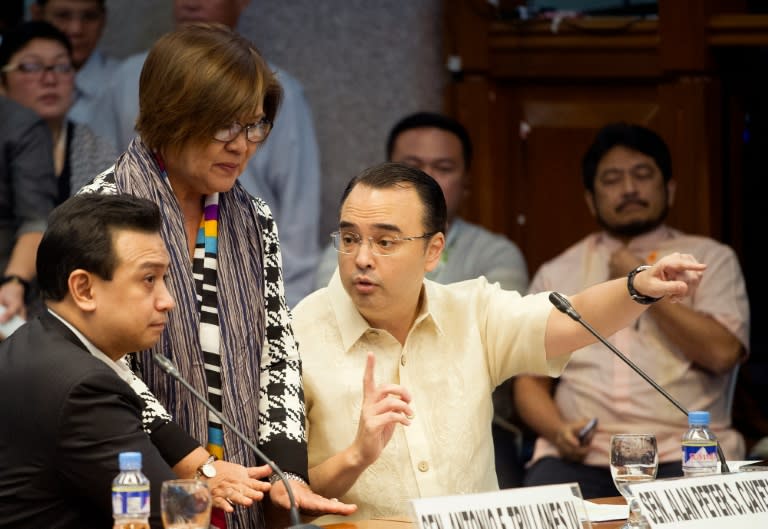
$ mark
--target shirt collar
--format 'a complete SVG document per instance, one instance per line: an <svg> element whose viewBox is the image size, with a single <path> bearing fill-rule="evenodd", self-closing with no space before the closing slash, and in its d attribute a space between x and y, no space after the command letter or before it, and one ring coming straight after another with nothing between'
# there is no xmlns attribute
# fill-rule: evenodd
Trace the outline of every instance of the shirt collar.
<svg viewBox="0 0 768 529"><path fill-rule="evenodd" d="M115 362L99 349L75 327L49 307L48 312L56 318L68 328L82 343L86 348L90 354L97 358L109 366L121 379L130 384L133 375L126 363L122 360Z"/></svg>
<svg viewBox="0 0 768 529"><path fill-rule="evenodd" d="M336 317L344 350L348 351L368 330L373 329L357 309L341 283L338 267L328 284L328 292L332 309ZM433 292L435 283L425 278L422 290L421 308L409 332L419 325L432 322L439 333L443 333L436 317L430 310L430 292Z"/></svg>

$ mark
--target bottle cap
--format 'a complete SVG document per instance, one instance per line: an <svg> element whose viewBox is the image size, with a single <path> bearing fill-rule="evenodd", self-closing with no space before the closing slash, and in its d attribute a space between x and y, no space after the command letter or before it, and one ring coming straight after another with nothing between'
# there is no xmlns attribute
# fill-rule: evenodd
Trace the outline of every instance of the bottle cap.
<svg viewBox="0 0 768 529"><path fill-rule="evenodd" d="M140 470L142 465L142 454L139 452L121 452L119 455L119 467L121 471L128 470Z"/></svg>
<svg viewBox="0 0 768 529"><path fill-rule="evenodd" d="M710 421L710 413L707 411L690 411L688 417L689 425L708 425Z"/></svg>

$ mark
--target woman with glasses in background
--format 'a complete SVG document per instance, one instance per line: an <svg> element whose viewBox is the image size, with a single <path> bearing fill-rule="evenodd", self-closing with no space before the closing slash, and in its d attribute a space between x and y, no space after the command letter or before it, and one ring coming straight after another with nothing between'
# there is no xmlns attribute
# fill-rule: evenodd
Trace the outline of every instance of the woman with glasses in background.
<svg viewBox="0 0 768 529"><path fill-rule="evenodd" d="M171 257L168 284L176 303L160 340L152 350L139 353L137 370L159 401L192 437L206 443L212 458L223 458L250 468L262 464L250 448L174 380L152 362L153 354L163 355L177 365L179 373L286 472L299 505L307 511L348 514L356 507L316 496L307 485L307 448L304 427L305 415L300 362L284 297L277 230L267 204L247 193L237 179L261 143L267 140L283 91L262 57L250 42L222 24L187 24L157 40L142 68L139 85L139 114L136 127L139 134L111 170L100 175L81 192L128 193L147 198L161 206L163 225L161 233ZM259 501L251 509L234 509L234 527L264 528ZM286 490L273 476L269 497L280 506L288 507ZM230 498L236 502L244 499L237 490ZM221 528L222 522L214 515L212 522Z"/></svg>
<svg viewBox="0 0 768 529"><path fill-rule="evenodd" d="M87 126L67 119L67 114L74 101L74 78L75 72L72 62L72 47L66 35L47 22L26 22L5 32L0 45L0 86L7 97L36 112L47 123L52 135L54 167L58 185L58 204L76 192L96 175L114 163L116 151L109 143L94 134Z"/></svg>

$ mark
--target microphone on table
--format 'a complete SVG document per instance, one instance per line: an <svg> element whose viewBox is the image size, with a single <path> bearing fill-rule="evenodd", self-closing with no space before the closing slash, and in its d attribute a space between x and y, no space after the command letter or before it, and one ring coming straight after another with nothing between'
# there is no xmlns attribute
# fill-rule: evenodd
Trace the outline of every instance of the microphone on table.
<svg viewBox="0 0 768 529"><path fill-rule="evenodd" d="M629 359L587 322L583 320L581 316L573 307L566 297L556 291L549 294L549 301L561 312L580 324L631 368L651 385L655 389L684 414L688 417L689 411L684 407L664 389L647 374ZM717 452L721 468L721 473L730 473L726 460L718 439L717 441Z"/></svg>
<svg viewBox="0 0 768 529"><path fill-rule="evenodd" d="M155 353L153 356L155 362L160 366L162 370L169 374L191 392L194 397L204 405L227 427L257 455L262 460L263 460L280 479L284 485L288 494L290 506L290 513L291 525L286 529L320 529L318 525L301 523L298 508L291 488L285 475L276 463L270 459L238 429L229 421L203 396L186 380L182 376L172 361L159 353Z"/></svg>

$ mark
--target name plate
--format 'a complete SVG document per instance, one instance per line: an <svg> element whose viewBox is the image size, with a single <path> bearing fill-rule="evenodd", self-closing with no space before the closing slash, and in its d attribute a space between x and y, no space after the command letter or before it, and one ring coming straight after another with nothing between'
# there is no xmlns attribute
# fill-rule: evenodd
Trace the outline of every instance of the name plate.
<svg viewBox="0 0 768 529"><path fill-rule="evenodd" d="M768 472L760 471L710 475L706 476L663 480L633 484L629 488L641 504L643 514L652 528L677 529L677 528L718 529L725 527L752 528L768 528Z"/></svg>
<svg viewBox="0 0 768 529"><path fill-rule="evenodd" d="M577 483L509 489L494 492L415 499L411 500L415 522L420 529L555 529L582 529L590 526Z"/></svg>

